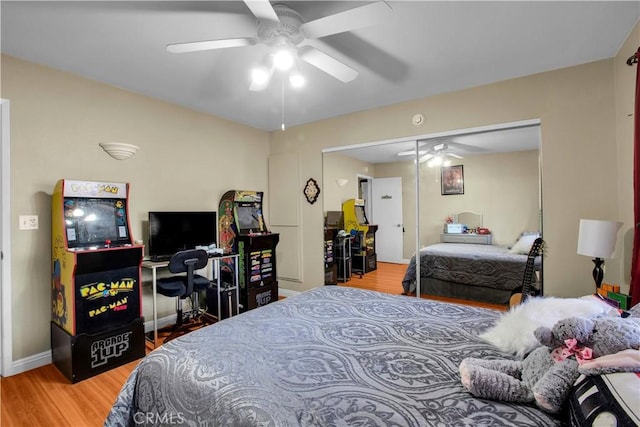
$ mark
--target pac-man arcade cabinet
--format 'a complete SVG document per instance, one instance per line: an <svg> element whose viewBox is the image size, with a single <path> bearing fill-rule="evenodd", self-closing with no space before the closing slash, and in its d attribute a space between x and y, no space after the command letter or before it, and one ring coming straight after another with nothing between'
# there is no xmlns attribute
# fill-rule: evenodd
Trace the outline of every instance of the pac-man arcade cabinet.
<svg viewBox="0 0 640 427"><path fill-rule="evenodd" d="M375 244L375 234L378 228L378 225L371 225L367 219L365 208L365 204L363 199L351 199L343 202L342 206L344 226L344 230L348 233L352 234L353 238L351 246L352 250L352 269L357 272L366 273L377 269L377 260Z"/></svg>
<svg viewBox="0 0 640 427"><path fill-rule="evenodd" d="M128 183L118 183L69 180L60 180L55 187L52 199L52 308L51 335L53 364L73 383L88 378L141 357L145 355L144 321L141 310L141 293L140 272L143 254L143 246L134 244L131 234L128 213Z"/></svg>
<svg viewBox="0 0 640 427"><path fill-rule="evenodd" d="M231 252L239 254L238 263L240 294L240 308L242 312L276 301L278 297L278 286L276 270L276 247L279 241L279 234L268 232L263 214L263 192L251 191L229 190L221 198L219 206L219 245L226 253ZM225 258L222 262L222 271L233 271L233 259Z"/></svg>

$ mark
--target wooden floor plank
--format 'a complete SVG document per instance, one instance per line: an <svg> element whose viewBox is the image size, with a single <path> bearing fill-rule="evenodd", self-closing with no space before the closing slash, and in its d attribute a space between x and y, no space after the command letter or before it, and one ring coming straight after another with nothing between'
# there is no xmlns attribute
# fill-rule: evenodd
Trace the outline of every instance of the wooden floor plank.
<svg viewBox="0 0 640 427"><path fill-rule="evenodd" d="M0 426L5 427L21 426L30 427L48 426L63 427L85 427L102 426L109 411L126 379L139 361L135 361L75 384L70 384L54 365L48 365L14 376L0 379ZM407 264L378 263L378 269L366 274L361 278L354 276L347 282L338 285L379 291L394 294L401 294L402 288L401 281L407 267ZM437 298L444 301L481 306L486 305L450 299ZM503 310L503 306L488 307Z"/></svg>

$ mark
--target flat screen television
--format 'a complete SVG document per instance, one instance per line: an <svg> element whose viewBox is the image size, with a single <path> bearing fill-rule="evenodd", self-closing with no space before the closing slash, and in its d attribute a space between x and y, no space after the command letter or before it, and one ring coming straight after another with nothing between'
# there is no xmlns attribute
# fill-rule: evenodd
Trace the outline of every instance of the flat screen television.
<svg viewBox="0 0 640 427"><path fill-rule="evenodd" d="M149 212L149 234L148 255L153 259L167 259L178 251L189 249L193 249L197 246L206 246L217 242L217 221L216 212L211 211L191 212L159 212Z"/></svg>
<svg viewBox="0 0 640 427"><path fill-rule="evenodd" d="M64 208L66 235L69 248L78 248L105 245L109 240L111 245L115 246L132 243L129 232L124 199L98 198L85 198L65 197L64 202Z"/></svg>

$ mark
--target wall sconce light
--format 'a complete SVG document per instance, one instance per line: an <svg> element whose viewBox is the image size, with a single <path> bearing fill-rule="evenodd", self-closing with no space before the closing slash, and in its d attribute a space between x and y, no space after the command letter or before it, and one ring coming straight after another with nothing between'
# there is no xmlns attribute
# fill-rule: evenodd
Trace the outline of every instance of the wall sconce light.
<svg viewBox="0 0 640 427"><path fill-rule="evenodd" d="M135 154L140 147L130 144L115 142L104 142L99 144L102 149L113 158L117 160L123 160L128 158Z"/></svg>
<svg viewBox="0 0 640 427"><path fill-rule="evenodd" d="M338 187L342 188L343 187L349 182L348 179L336 179L336 183Z"/></svg>

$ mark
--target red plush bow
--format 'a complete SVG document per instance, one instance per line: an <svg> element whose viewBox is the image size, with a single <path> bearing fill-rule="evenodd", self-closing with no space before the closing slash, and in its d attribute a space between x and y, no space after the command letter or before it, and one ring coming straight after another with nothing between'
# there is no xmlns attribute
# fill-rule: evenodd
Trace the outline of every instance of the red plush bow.
<svg viewBox="0 0 640 427"><path fill-rule="evenodd" d="M559 362L573 355L575 355L577 362L581 364L588 360L592 360L592 349L588 347L579 347L576 338L572 338L564 341L565 345L560 347L555 348L551 353L552 358L557 362Z"/></svg>

